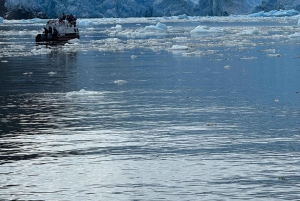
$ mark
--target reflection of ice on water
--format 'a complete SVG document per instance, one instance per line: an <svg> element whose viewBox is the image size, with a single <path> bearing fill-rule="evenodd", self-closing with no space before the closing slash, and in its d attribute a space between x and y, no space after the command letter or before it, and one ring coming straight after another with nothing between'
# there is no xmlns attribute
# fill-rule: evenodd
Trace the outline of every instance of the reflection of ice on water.
<svg viewBox="0 0 300 201"><path fill-rule="evenodd" d="M92 91L87 91L84 89L79 90L81 91L77 91L67 92L66 95L67 98L81 98L79 97L86 98L91 97L95 96L95 97L99 96L103 96L103 93L102 92Z"/></svg>

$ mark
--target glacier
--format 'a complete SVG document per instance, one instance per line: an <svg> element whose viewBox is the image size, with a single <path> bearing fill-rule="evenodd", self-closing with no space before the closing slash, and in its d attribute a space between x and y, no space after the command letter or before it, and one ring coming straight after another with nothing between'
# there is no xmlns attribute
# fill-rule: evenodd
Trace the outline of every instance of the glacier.
<svg viewBox="0 0 300 201"><path fill-rule="evenodd" d="M0 16L9 19L30 19L35 17L44 18L57 18L63 13L71 13L81 18L109 18L146 17L175 16L181 15L196 16L205 16L209 15L214 16L221 16L235 14L249 14L255 12L267 12L267 11L283 9L289 10L293 9L299 12L300 8L300 0L87 0L83 1L67 0L0 0Z"/></svg>

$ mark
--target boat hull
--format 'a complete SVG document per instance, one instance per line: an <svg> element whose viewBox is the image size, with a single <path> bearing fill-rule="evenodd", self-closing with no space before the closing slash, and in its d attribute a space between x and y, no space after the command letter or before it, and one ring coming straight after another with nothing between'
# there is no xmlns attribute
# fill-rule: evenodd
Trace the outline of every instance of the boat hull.
<svg viewBox="0 0 300 201"><path fill-rule="evenodd" d="M47 38L45 34L38 34L36 37L36 43L48 43L63 42L61 43L66 42L70 41L68 40L76 39L80 39L80 36L76 34L72 34L60 35L56 37L49 36L48 34Z"/></svg>

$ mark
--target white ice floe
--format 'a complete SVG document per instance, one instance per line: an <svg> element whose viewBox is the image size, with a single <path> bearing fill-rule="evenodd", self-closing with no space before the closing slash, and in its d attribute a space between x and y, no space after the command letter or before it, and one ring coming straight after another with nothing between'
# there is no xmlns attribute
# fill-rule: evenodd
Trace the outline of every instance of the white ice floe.
<svg viewBox="0 0 300 201"><path fill-rule="evenodd" d="M76 39L72 39L67 42L73 44L77 43L75 44L79 43L80 43L80 39L74 38Z"/></svg>
<svg viewBox="0 0 300 201"><path fill-rule="evenodd" d="M246 36L257 35L259 34L259 30L256 28L248 28L250 29L245 29L241 32L236 35Z"/></svg>
<svg viewBox="0 0 300 201"><path fill-rule="evenodd" d="M125 80L116 80L112 83L114 83L118 85L123 85L127 83L127 81Z"/></svg>
<svg viewBox="0 0 300 201"><path fill-rule="evenodd" d="M47 74L49 75L56 75L58 73L56 72L52 71Z"/></svg>
<svg viewBox="0 0 300 201"><path fill-rule="evenodd" d="M102 96L103 94L102 92L92 91L88 91L84 89L79 90L81 91L77 91L67 92L66 95L67 98L76 98L85 97L83 98L94 96Z"/></svg>
<svg viewBox="0 0 300 201"><path fill-rule="evenodd" d="M293 39L299 39L300 37L300 33L295 33L288 36L290 37L288 38Z"/></svg>
<svg viewBox="0 0 300 201"><path fill-rule="evenodd" d="M243 57L239 59L241 60L258 60L258 58L253 56L249 57Z"/></svg>
<svg viewBox="0 0 300 201"><path fill-rule="evenodd" d="M282 55L280 54L269 54L266 56L270 58L275 57L282 57Z"/></svg>
<svg viewBox="0 0 300 201"><path fill-rule="evenodd" d="M198 34L216 33L222 33L224 30L222 28L214 27L202 26L200 25L198 26L194 29L189 32L193 35Z"/></svg>
<svg viewBox="0 0 300 201"><path fill-rule="evenodd" d="M174 45L170 48L168 49L171 50L176 50L174 51L181 50L188 50L189 48L189 47L182 45Z"/></svg>
<svg viewBox="0 0 300 201"><path fill-rule="evenodd" d="M20 23L27 23L25 24L29 23L27 24L37 23L41 23L47 21L45 19L35 18L31 19L24 19L20 20Z"/></svg>
<svg viewBox="0 0 300 201"><path fill-rule="evenodd" d="M118 24L116 26L111 28L111 29L118 30L118 31L122 30L122 25Z"/></svg>
<svg viewBox="0 0 300 201"><path fill-rule="evenodd" d="M166 25L162 23L158 22L154 27L154 25L150 25L145 27L145 30L158 31L164 31L168 29Z"/></svg>
<svg viewBox="0 0 300 201"><path fill-rule="evenodd" d="M41 48L35 47L35 48L31 50L31 52L33 55L37 55L50 54L51 53L51 49L47 48Z"/></svg>

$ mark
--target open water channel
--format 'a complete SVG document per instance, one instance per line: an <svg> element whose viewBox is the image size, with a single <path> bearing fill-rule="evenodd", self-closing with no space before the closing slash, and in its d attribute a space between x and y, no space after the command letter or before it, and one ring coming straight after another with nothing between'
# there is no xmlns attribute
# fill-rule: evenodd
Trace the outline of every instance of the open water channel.
<svg viewBox="0 0 300 201"><path fill-rule="evenodd" d="M0 26L0 194L0 200L221 200L300 200L300 155L300 50L300 29L297 25L298 17L268 18L252 18L235 16L226 18L209 17L100 19L79 19L81 39L59 46L36 46L33 39L47 21L41 20L5 21Z"/></svg>

